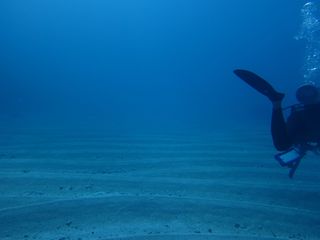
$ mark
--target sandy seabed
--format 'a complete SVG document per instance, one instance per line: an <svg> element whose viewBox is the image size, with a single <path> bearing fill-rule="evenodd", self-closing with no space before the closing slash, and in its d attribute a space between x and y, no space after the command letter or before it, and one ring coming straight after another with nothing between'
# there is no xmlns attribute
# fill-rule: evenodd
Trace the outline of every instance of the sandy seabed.
<svg viewBox="0 0 320 240"><path fill-rule="evenodd" d="M320 239L320 161L319 156L308 155L301 164L293 181L287 177L288 169L281 168L273 158L274 152L268 131L253 131L249 134L242 131L236 131L232 133L219 133L205 136L157 135L108 136L102 134L84 133L67 134L61 131L29 131L21 132L1 133L0 158L0 240L20 240L37 239L60 240L112 239L139 240L143 239L158 240L175 240L180 239L203 240L207 239L220 240L290 239L295 240Z"/></svg>

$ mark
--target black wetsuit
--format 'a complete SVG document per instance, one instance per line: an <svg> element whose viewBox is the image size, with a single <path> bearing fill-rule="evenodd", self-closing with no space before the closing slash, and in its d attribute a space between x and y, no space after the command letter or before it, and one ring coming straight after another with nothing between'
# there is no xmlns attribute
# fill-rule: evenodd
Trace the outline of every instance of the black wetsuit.
<svg viewBox="0 0 320 240"><path fill-rule="evenodd" d="M302 144L310 142L320 142L320 103L317 104L307 105L303 107L299 108L293 108L286 122L285 120L282 109L274 110L273 109L272 116L271 131L274 145L277 150L282 151L289 149L292 146L298 144Z"/></svg>

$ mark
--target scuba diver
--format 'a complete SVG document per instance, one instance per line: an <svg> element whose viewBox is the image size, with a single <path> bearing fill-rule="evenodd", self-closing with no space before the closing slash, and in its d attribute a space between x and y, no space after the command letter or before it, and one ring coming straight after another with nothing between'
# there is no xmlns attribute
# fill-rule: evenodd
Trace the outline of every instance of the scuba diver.
<svg viewBox="0 0 320 240"><path fill-rule="evenodd" d="M269 98L273 106L272 111L271 131L272 135L273 143L276 149L281 152L275 155L275 159L279 162L281 166L290 168L289 177L293 178L294 174L302 159L309 150L317 154L320 154L320 88L311 83L304 84L297 89L296 93L296 97L299 103L282 109L282 101L285 95L277 91L264 79L252 72L245 70L238 69L233 71L238 77L259 92ZM283 111L290 108L291 110L290 114L286 120Z"/></svg>

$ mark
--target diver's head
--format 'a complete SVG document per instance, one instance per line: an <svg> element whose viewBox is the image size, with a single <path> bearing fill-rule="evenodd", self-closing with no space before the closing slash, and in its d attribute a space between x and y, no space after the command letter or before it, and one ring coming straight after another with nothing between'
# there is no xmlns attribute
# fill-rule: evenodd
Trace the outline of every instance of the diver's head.
<svg viewBox="0 0 320 240"><path fill-rule="evenodd" d="M305 105L310 104L314 104L320 102L320 88L316 87L316 86L313 82L309 82L301 85L296 91L296 97L299 102Z"/></svg>

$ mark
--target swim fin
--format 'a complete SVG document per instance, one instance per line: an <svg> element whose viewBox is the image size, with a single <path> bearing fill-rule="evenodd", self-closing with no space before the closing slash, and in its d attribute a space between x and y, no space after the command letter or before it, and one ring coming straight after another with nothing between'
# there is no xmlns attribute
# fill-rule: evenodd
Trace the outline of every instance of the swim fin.
<svg viewBox="0 0 320 240"><path fill-rule="evenodd" d="M280 101L284 98L284 94L276 91L268 82L256 74L248 70L236 69L235 71L234 69L234 74L244 81L253 88L262 94L268 97L272 102L276 101Z"/></svg>

